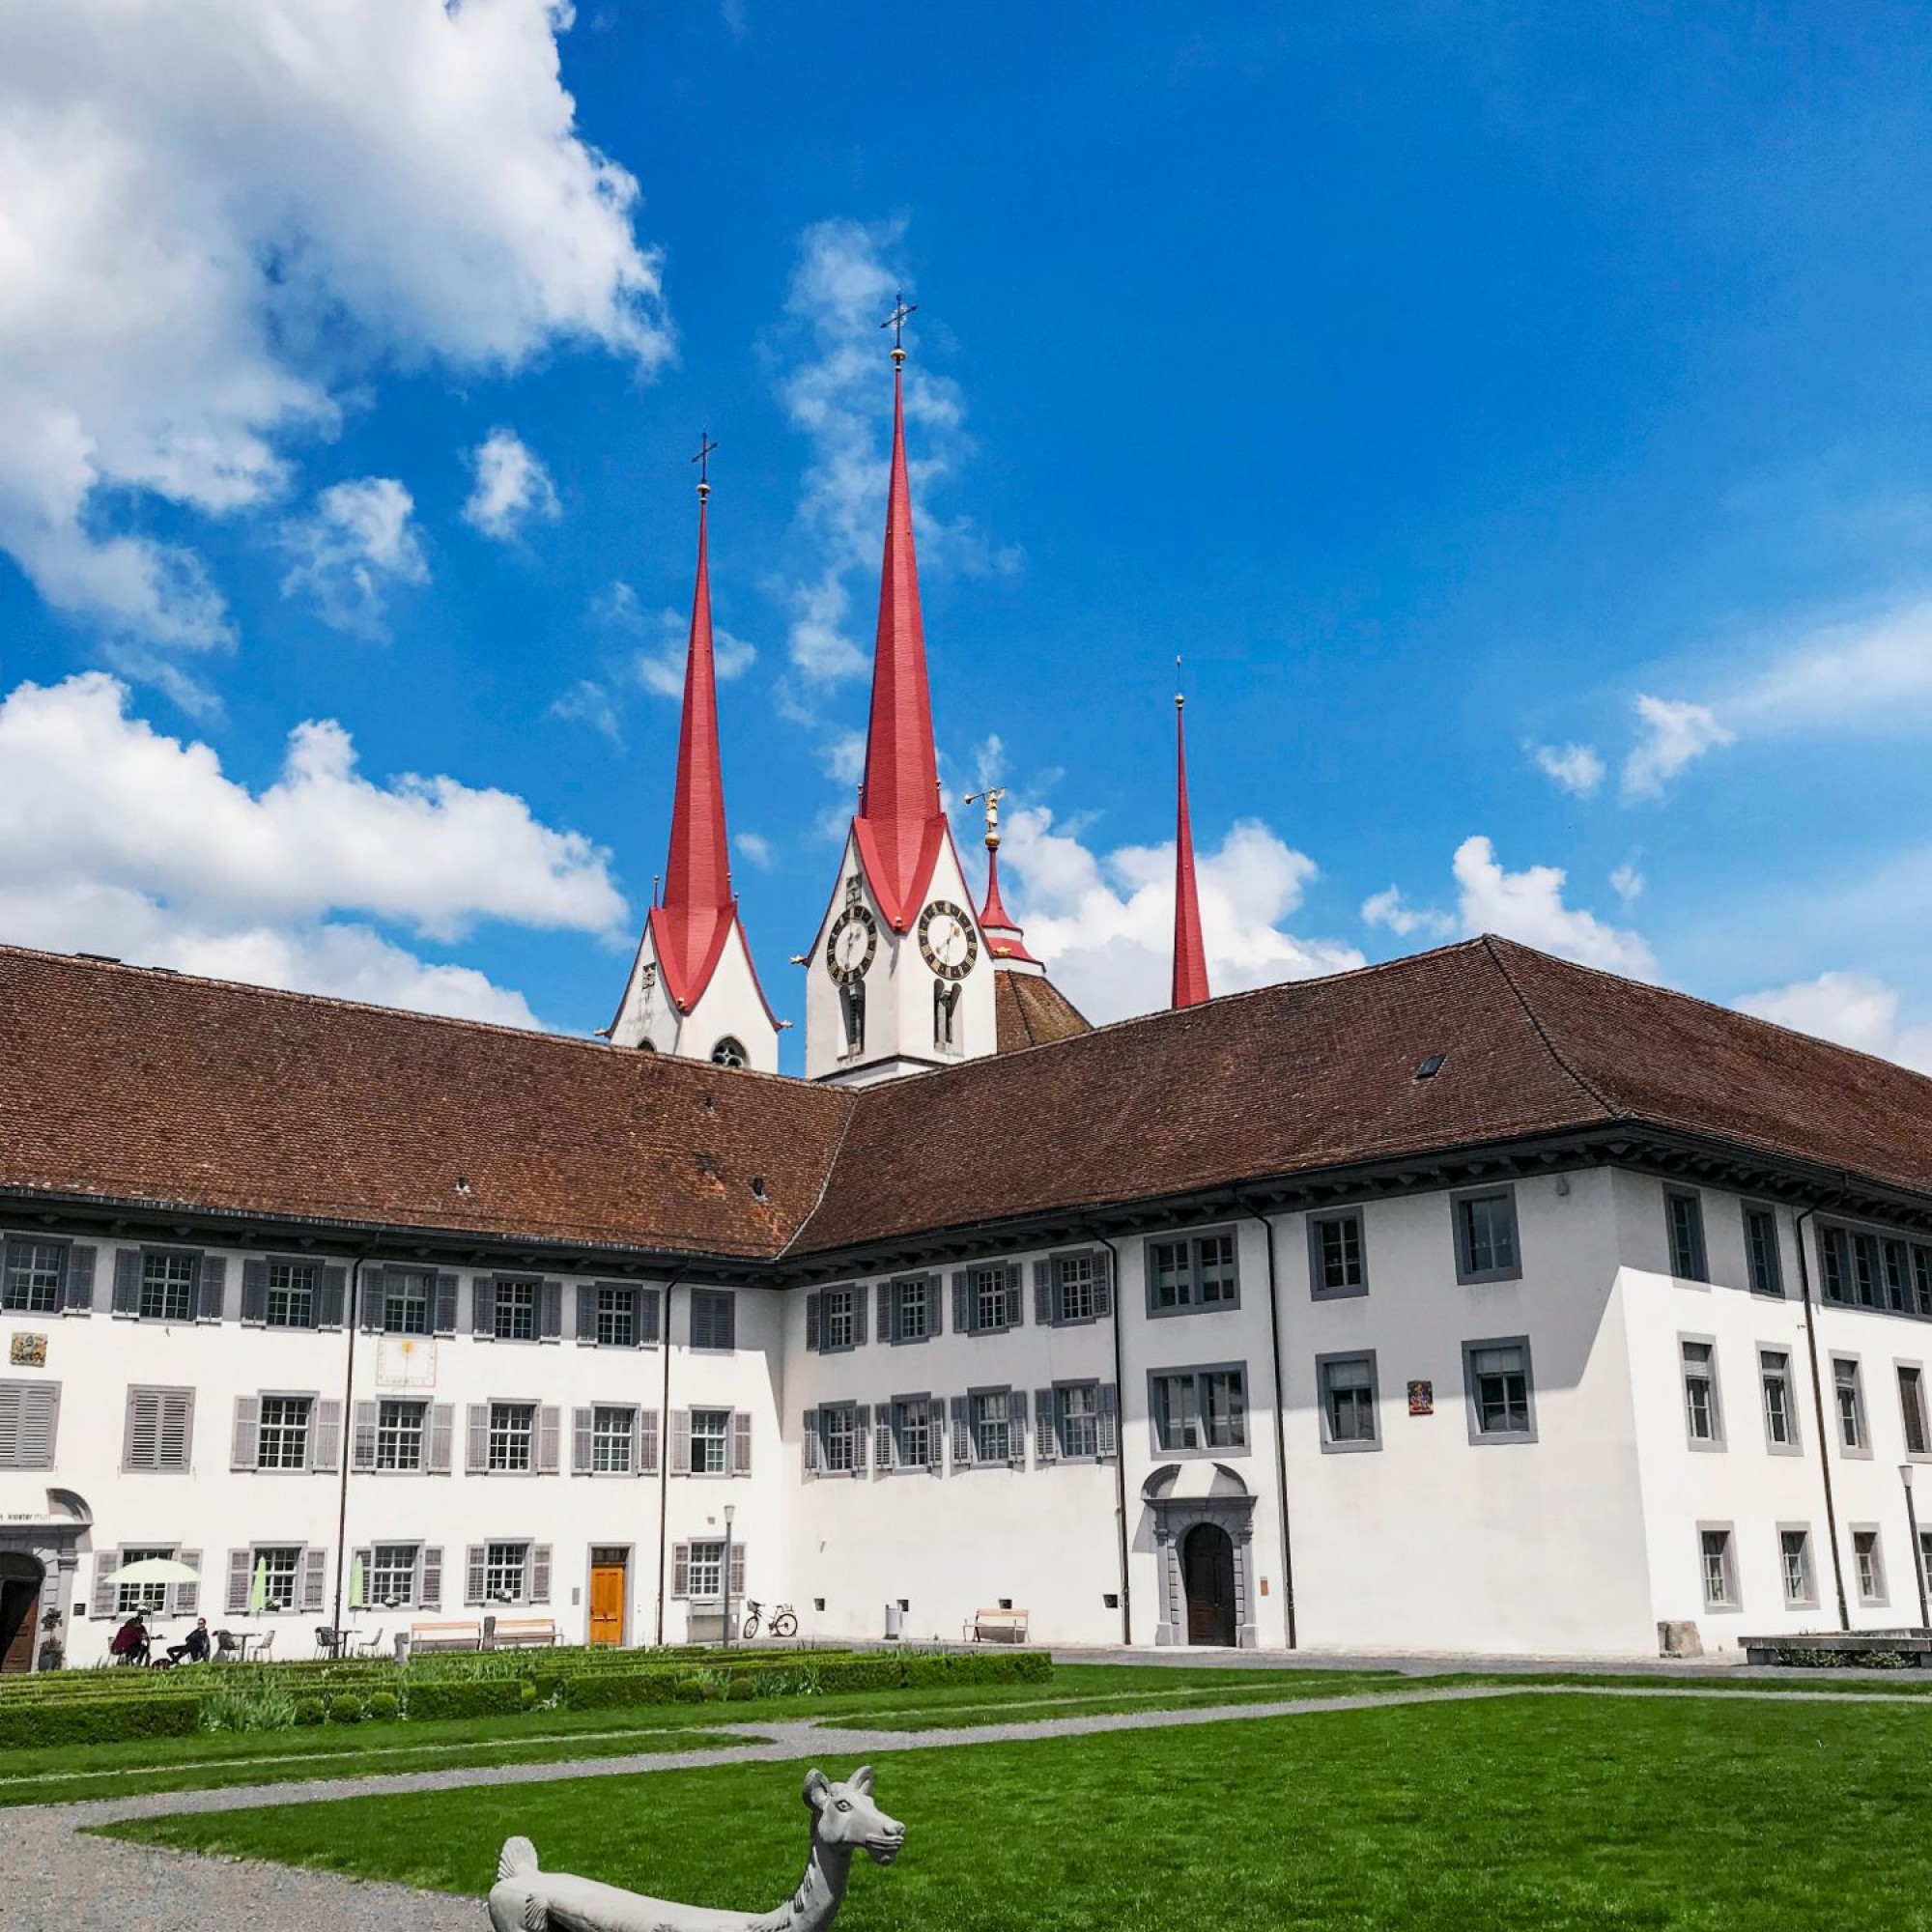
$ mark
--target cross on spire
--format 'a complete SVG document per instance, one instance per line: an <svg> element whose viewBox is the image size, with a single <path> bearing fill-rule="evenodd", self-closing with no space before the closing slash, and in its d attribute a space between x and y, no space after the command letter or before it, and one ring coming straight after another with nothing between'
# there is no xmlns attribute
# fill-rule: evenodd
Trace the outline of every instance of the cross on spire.
<svg viewBox="0 0 1932 1932"><path fill-rule="evenodd" d="M690 460L700 468L698 491L701 500L708 496L710 487L708 483L708 457L718 449L719 445L708 437L708 428L700 431L700 448Z"/></svg>
<svg viewBox="0 0 1932 1932"><path fill-rule="evenodd" d="M902 335L904 324L918 308L919 304L906 304L901 290L895 292L895 305L894 311L881 325L881 328L890 327L895 331L895 342L892 354L895 365L902 364L904 357Z"/></svg>

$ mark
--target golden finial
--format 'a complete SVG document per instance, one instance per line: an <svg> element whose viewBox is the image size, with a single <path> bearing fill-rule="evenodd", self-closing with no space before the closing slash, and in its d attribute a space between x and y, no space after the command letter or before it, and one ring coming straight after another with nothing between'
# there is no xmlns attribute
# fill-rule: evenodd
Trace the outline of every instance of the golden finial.
<svg viewBox="0 0 1932 1932"><path fill-rule="evenodd" d="M697 494L701 504L707 499L711 487L708 482L708 457L718 449L719 445L708 438L708 428L700 431L700 449L690 460L700 467L700 477Z"/></svg>
<svg viewBox="0 0 1932 1932"><path fill-rule="evenodd" d="M1008 792L1005 786L991 786L979 793L965 795L961 803L968 806L984 801L986 827L984 842L989 853L998 850L1001 840L999 826L999 805Z"/></svg>
<svg viewBox="0 0 1932 1932"><path fill-rule="evenodd" d="M904 303L902 290L895 292L895 305L893 313L880 327L892 328L895 334L892 356L895 368L901 368L905 359L905 354L902 344L902 332L904 324L920 305Z"/></svg>

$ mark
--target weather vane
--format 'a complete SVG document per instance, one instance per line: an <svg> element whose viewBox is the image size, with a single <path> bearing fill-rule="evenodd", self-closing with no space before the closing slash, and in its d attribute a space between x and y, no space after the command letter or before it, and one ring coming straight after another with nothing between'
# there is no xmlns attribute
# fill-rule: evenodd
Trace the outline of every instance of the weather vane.
<svg viewBox="0 0 1932 1932"><path fill-rule="evenodd" d="M903 363L904 357L902 335L904 324L918 308L919 304L906 304L901 290L895 292L895 305L893 313L880 327L893 328L895 335L893 354L895 364Z"/></svg>
<svg viewBox="0 0 1932 1932"><path fill-rule="evenodd" d="M690 460L700 468L700 478L698 490L701 498L708 497L709 490L708 477L708 457L718 449L719 445L708 437L708 428L700 431L700 448Z"/></svg>
<svg viewBox="0 0 1932 1932"><path fill-rule="evenodd" d="M983 800L985 807L986 829L985 843L989 851L997 850L1000 843L999 819L999 805L1007 794L1007 786L990 786L979 793L965 795L961 803L969 807Z"/></svg>

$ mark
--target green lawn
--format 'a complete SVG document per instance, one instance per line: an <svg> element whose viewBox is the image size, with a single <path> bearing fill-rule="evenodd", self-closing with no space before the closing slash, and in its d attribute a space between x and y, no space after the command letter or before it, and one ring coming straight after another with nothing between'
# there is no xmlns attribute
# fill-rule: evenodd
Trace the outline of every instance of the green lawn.
<svg viewBox="0 0 1932 1932"><path fill-rule="evenodd" d="M1932 1803L1924 1774L1932 1715L1914 1708L1689 1697L1526 1696L880 1755L878 1802L910 1825L907 1850L894 1870L858 1870L840 1932L1170 1931L1172 1927L1517 1932L1756 1932L1932 1928ZM806 1839L797 1766L748 1766L140 1821L118 1832L173 1846L296 1861L480 1896L506 1833L528 1833L548 1862L668 1896L748 1910L769 1908L795 1884Z"/></svg>

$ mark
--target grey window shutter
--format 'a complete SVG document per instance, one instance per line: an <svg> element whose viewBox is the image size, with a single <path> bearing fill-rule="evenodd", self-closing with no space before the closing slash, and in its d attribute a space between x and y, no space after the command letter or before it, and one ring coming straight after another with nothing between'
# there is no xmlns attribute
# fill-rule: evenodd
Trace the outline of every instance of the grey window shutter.
<svg viewBox="0 0 1932 1932"><path fill-rule="evenodd" d="M473 1474L485 1472L488 1468L490 1409L488 1404L469 1404L467 1414L467 1471Z"/></svg>
<svg viewBox="0 0 1932 1932"><path fill-rule="evenodd" d="M871 1434L872 1409L867 1406L859 1404L854 1410L854 1446L852 1474L854 1478L864 1478L867 1473L869 1465L868 1449Z"/></svg>
<svg viewBox="0 0 1932 1932"><path fill-rule="evenodd" d="M1100 1383L1097 1392L1097 1418L1096 1436L1099 1456L1111 1459L1119 1454L1118 1389L1116 1383Z"/></svg>
<svg viewBox="0 0 1932 1932"><path fill-rule="evenodd" d="M116 1252L112 1306L115 1314L139 1315L142 1272L142 1260L139 1250L123 1248Z"/></svg>
<svg viewBox="0 0 1932 1932"><path fill-rule="evenodd" d="M810 1478L818 1475L820 1464L819 1414L815 1408L804 1412L802 1419L803 1469L806 1477Z"/></svg>
<svg viewBox="0 0 1932 1932"><path fill-rule="evenodd" d="M1040 1326L1050 1326L1056 1318L1052 1303L1052 1262L1045 1260L1037 1260L1032 1264L1034 1284L1035 1324Z"/></svg>
<svg viewBox="0 0 1932 1932"><path fill-rule="evenodd" d="M538 1412L538 1436L536 1462L536 1472L553 1474L560 1472L560 1406L553 1405L542 1405Z"/></svg>
<svg viewBox="0 0 1932 1932"><path fill-rule="evenodd" d="M676 1543L673 1548L672 1574L670 1594L675 1599L688 1599L690 1594L690 1547L688 1543Z"/></svg>
<svg viewBox="0 0 1932 1932"><path fill-rule="evenodd" d="M467 1549L465 1604L472 1605L480 1605L484 1602L485 1582L485 1546L469 1546Z"/></svg>
<svg viewBox="0 0 1932 1932"><path fill-rule="evenodd" d="M428 1459L428 1469L434 1473L447 1473L451 1470L454 1404L433 1404L430 1408L430 1434Z"/></svg>
<svg viewBox="0 0 1932 1932"><path fill-rule="evenodd" d="M1036 1455L1041 1465L1058 1461L1058 1436L1055 1391L1050 1387L1037 1389L1035 1393L1036 1420Z"/></svg>
<svg viewBox="0 0 1932 1932"><path fill-rule="evenodd" d="M540 1336L544 1339L559 1339L562 1332L563 1283L559 1280L545 1279L541 1288L541 1312Z"/></svg>
<svg viewBox="0 0 1932 1932"><path fill-rule="evenodd" d="M895 1463L897 1447L895 1427L896 1405L879 1404L875 1412L872 1435L872 1462L874 1478L889 1474Z"/></svg>
<svg viewBox="0 0 1932 1932"><path fill-rule="evenodd" d="M734 1541L730 1548L727 1586L731 1597L738 1602L742 1602L745 1590L746 1551L744 1544Z"/></svg>
<svg viewBox="0 0 1932 1932"><path fill-rule="evenodd" d="M97 1250L92 1244L74 1244L68 1251L65 1286L65 1308L69 1313L87 1314L93 1312Z"/></svg>
<svg viewBox="0 0 1932 1932"><path fill-rule="evenodd" d="M97 1553L93 1593L90 1608L91 1615L105 1618L114 1614L118 1598L118 1586L109 1579L120 1563L120 1552L116 1549L102 1549Z"/></svg>
<svg viewBox="0 0 1932 1932"><path fill-rule="evenodd" d="M1094 1305L1096 1318L1105 1319L1112 1314L1112 1254L1102 1247L1094 1253Z"/></svg>
<svg viewBox="0 0 1932 1932"><path fill-rule="evenodd" d="M420 1578L418 1590L419 1607L429 1610L440 1610L441 1602L442 1548L431 1546L423 1548L420 1557Z"/></svg>
<svg viewBox="0 0 1932 1932"><path fill-rule="evenodd" d="M321 1612L326 1606L327 1555L327 1548L311 1548L303 1550L303 1569L301 1582L301 1608L306 1613Z"/></svg>
<svg viewBox="0 0 1932 1932"><path fill-rule="evenodd" d="M573 1446L573 1471L578 1474L591 1474L593 1459L593 1430L594 1410L589 1407L574 1407L572 1413Z"/></svg>
<svg viewBox="0 0 1932 1932"><path fill-rule="evenodd" d="M1005 1294L1007 1325L1016 1327L1024 1324L1024 1312L1023 1270L1018 1263L1007 1264L1005 1271L1006 1278Z"/></svg>
<svg viewBox="0 0 1932 1932"><path fill-rule="evenodd" d="M596 1337L596 1313L598 1293L596 1286L581 1282L576 1289L576 1339L580 1342L594 1342Z"/></svg>
<svg viewBox="0 0 1932 1932"><path fill-rule="evenodd" d="M923 1278L929 1334L936 1337L944 1334L946 1330L944 1284L940 1275L935 1273Z"/></svg>
<svg viewBox="0 0 1932 1932"><path fill-rule="evenodd" d="M855 1285L853 1292L854 1346L866 1346L868 1340L867 1327L868 1299L862 1285Z"/></svg>
<svg viewBox="0 0 1932 1932"><path fill-rule="evenodd" d="M227 1265L226 1257L204 1254L198 1258L197 1269L196 1319L205 1321L217 1321L223 1319L225 1312Z"/></svg>
<svg viewBox="0 0 1932 1932"><path fill-rule="evenodd" d="M471 1311L471 1334L488 1338L495 1338L495 1283L493 1277L479 1274L473 1278Z"/></svg>
<svg viewBox="0 0 1932 1932"><path fill-rule="evenodd" d="M974 1462L969 1397L953 1397L951 1403L953 1468L958 1470L970 1467Z"/></svg>
<svg viewBox="0 0 1932 1932"><path fill-rule="evenodd" d="M310 1441L310 1468L317 1472L333 1472L339 1467L342 1406L339 1400L323 1400L315 1404Z"/></svg>
<svg viewBox="0 0 1932 1932"><path fill-rule="evenodd" d="M671 1450L670 1472L674 1474L689 1474L691 1466L691 1419L689 1410L679 1409L671 1411Z"/></svg>
<svg viewBox="0 0 1932 1932"><path fill-rule="evenodd" d="M326 1329L340 1329L344 1322L348 1269L343 1264L324 1264L320 1272L320 1290L317 1302L316 1326Z"/></svg>
<svg viewBox="0 0 1932 1932"><path fill-rule="evenodd" d="M933 1397L927 1401L928 1443L927 1470L934 1475L944 1475L947 1405L943 1398Z"/></svg>
<svg viewBox="0 0 1932 1932"><path fill-rule="evenodd" d="M748 1476L752 1474L753 1439L753 1419L749 1411L734 1411L732 1418L732 1474Z"/></svg>
<svg viewBox="0 0 1932 1932"><path fill-rule="evenodd" d="M168 1587L168 1614L179 1616L195 1616L199 1614L199 1580L181 1582ZM199 1550L184 1549L179 1552L179 1560L198 1572L202 1569L203 1553Z"/></svg>
<svg viewBox="0 0 1932 1932"><path fill-rule="evenodd" d="M384 1266L376 1264L363 1264L358 1275L359 1325L365 1332L380 1332L384 1324L385 1283Z"/></svg>
<svg viewBox="0 0 1932 1932"><path fill-rule="evenodd" d="M877 1338L882 1345L899 1341L899 1324L897 1320L898 1296L898 1285L892 1282L883 1282L877 1285L876 1299Z"/></svg>
<svg viewBox="0 0 1932 1932"><path fill-rule="evenodd" d="M642 1433L642 1411L634 1407L631 1411L630 1437L630 1473L635 1476L642 1473L642 1453L643 1449Z"/></svg>
<svg viewBox="0 0 1932 1932"><path fill-rule="evenodd" d="M638 1414L639 1452L636 1464L639 1475L657 1475L660 1464L660 1414L654 1409L640 1409Z"/></svg>
<svg viewBox="0 0 1932 1932"><path fill-rule="evenodd" d="M268 1263L264 1259L248 1258L242 1264L241 1310L241 1321L247 1325L266 1325L268 1310Z"/></svg>
<svg viewBox="0 0 1932 1932"><path fill-rule="evenodd" d="M360 1471L376 1467L377 1436L381 1406L375 1401L357 1401L353 1407L352 1468Z"/></svg>
<svg viewBox="0 0 1932 1932"><path fill-rule="evenodd" d="M258 1466L260 1401L256 1396L237 1397L235 1407L231 1463L231 1467L236 1470L252 1470Z"/></svg>
<svg viewBox="0 0 1932 1932"><path fill-rule="evenodd" d="M1028 1412L1027 1392L1023 1389L1009 1389L1008 1396L1009 1467L1024 1469L1027 1465L1026 1440Z"/></svg>
<svg viewBox="0 0 1932 1932"><path fill-rule="evenodd" d="M822 1329L822 1294L816 1291L806 1293L806 1347L809 1352L818 1352L821 1347Z"/></svg>
<svg viewBox="0 0 1932 1932"><path fill-rule="evenodd" d="M194 1390L164 1391L159 1397L157 1454L156 1466L166 1469L185 1470L189 1468L194 1401Z"/></svg>
<svg viewBox="0 0 1932 1932"><path fill-rule="evenodd" d="M251 1552L247 1548L230 1551L225 1611L230 1615L245 1613L247 1609L251 1578Z"/></svg>
<svg viewBox="0 0 1932 1932"><path fill-rule="evenodd" d="M459 1277L453 1272L439 1272L436 1278L433 1324L436 1334L452 1335L456 1332L458 1318Z"/></svg>
<svg viewBox="0 0 1932 1932"><path fill-rule="evenodd" d="M952 1275L954 1331L963 1336L975 1331L975 1312L970 1302L967 1272L960 1270Z"/></svg>
<svg viewBox="0 0 1932 1932"><path fill-rule="evenodd" d="M530 1548L527 1602L534 1605L548 1605L551 1599L552 1546L538 1543Z"/></svg>
<svg viewBox="0 0 1932 1932"><path fill-rule="evenodd" d="M159 1433L161 1397L157 1392L131 1388L128 1392L124 1427L123 1468L130 1470L159 1467Z"/></svg>
<svg viewBox="0 0 1932 1932"><path fill-rule="evenodd" d="M640 1343L654 1346L662 1339L663 1327L661 1316L663 1300L662 1291L656 1288L644 1288L638 1291L639 1332Z"/></svg>

